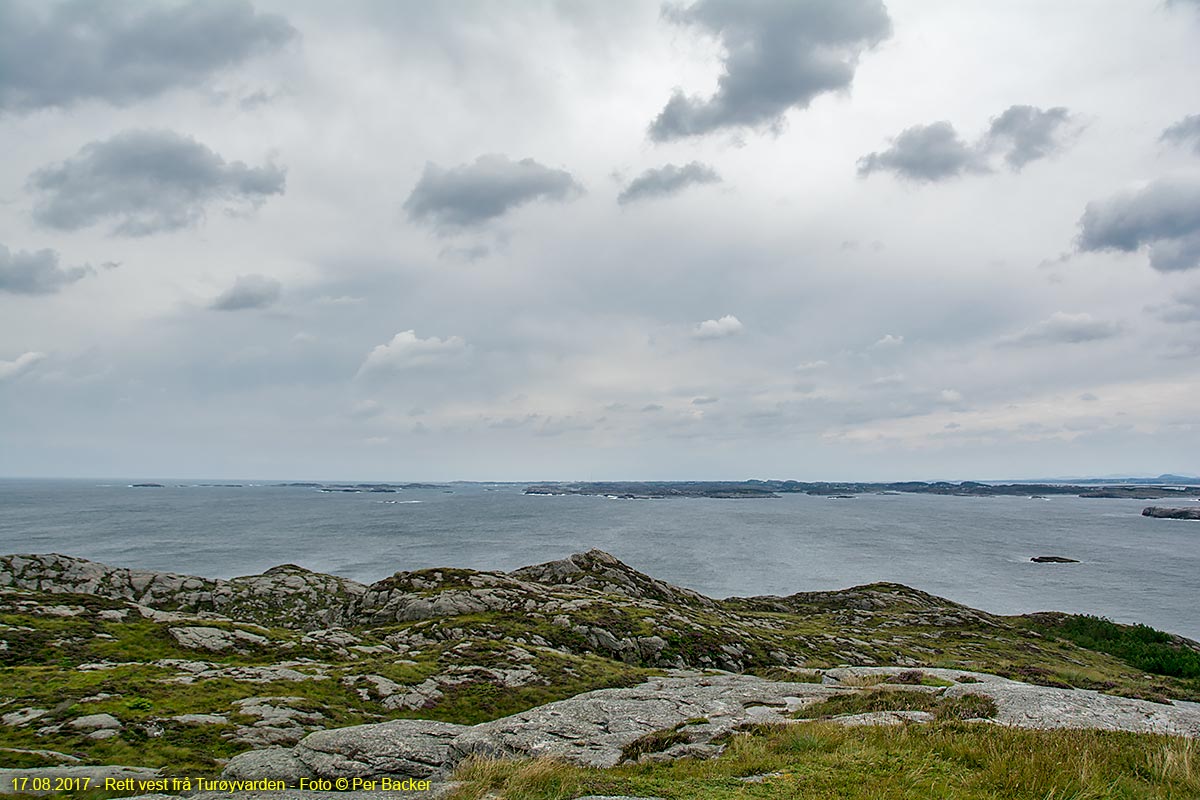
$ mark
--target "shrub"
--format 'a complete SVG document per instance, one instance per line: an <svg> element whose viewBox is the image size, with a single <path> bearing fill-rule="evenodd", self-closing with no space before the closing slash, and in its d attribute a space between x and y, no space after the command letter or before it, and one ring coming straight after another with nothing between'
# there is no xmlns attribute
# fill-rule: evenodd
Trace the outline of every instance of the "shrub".
<svg viewBox="0 0 1200 800"><path fill-rule="evenodd" d="M1178 643L1168 634L1143 625L1120 625L1105 618L1088 615L1071 615L1049 625L1050 630L1083 647L1112 655L1145 672L1181 678L1200 678L1200 653Z"/></svg>

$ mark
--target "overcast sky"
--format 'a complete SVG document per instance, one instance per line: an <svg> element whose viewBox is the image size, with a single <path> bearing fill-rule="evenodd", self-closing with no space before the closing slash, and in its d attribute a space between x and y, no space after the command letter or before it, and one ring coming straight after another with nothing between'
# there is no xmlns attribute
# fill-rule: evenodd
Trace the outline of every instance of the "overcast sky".
<svg viewBox="0 0 1200 800"><path fill-rule="evenodd" d="M825 479L998 478L1200 471L1200 3L1193 0L745 0L556 2L195 0L169 3L0 1L0 475L356 479Z"/></svg>

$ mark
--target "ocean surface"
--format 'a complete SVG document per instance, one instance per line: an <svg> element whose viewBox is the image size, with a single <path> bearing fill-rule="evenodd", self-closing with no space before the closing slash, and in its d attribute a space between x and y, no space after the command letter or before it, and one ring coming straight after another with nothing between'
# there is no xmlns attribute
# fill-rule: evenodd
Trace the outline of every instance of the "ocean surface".
<svg viewBox="0 0 1200 800"><path fill-rule="evenodd" d="M865 495L849 500L790 494L779 499L739 500L693 499L624 500L579 496L527 496L516 485L458 484L386 494L324 493L311 488L254 484L218 488L163 480L166 488L131 488L127 482L0 480L0 554L57 552L117 565L223 578L256 573L285 562L370 583L397 571L439 566L508 570L596 547L651 575L717 597L833 589L882 580L899 582L985 610L1005 614L1055 610L1103 615L1120 622L1139 622L1200 640L1200 523L1141 517L1140 510L1150 502L1114 499ZM1030 557L1055 554L1081 560L1080 564L1034 564Z"/></svg>

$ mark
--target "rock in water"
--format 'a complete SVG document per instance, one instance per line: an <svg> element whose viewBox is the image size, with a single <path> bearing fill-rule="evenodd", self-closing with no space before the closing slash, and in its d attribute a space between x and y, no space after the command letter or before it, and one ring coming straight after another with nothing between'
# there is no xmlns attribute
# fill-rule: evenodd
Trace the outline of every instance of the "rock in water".
<svg viewBox="0 0 1200 800"><path fill-rule="evenodd" d="M1060 556L1037 556L1031 558L1031 561L1037 563L1079 563L1078 560Z"/></svg>
<svg viewBox="0 0 1200 800"><path fill-rule="evenodd" d="M1142 512L1143 516L1159 518L1174 519L1193 520L1200 521L1200 508L1178 508L1156 507L1153 506L1145 508Z"/></svg>

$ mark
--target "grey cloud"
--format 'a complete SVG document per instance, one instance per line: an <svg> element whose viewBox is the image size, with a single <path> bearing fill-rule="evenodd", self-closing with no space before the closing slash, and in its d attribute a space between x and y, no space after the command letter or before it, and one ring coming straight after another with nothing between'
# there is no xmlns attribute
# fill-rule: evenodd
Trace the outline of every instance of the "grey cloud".
<svg viewBox="0 0 1200 800"><path fill-rule="evenodd" d="M694 161L682 166L668 164L659 168L648 169L630 182L628 186L618 195L617 202L622 205L639 200L674 195L691 185L706 184L720 182L720 177L710 166Z"/></svg>
<svg viewBox="0 0 1200 800"><path fill-rule="evenodd" d="M716 93L710 98L687 97L677 89L650 127L650 139L661 141L710 133L727 127L778 128L790 108L806 108L818 95L850 88L861 55L891 35L891 22L882 0L753 0L700 0L687 8L667 7L663 16L676 23L692 25L720 39L726 54Z"/></svg>
<svg viewBox="0 0 1200 800"><path fill-rule="evenodd" d="M199 0L171 5L142 2L88 2L80 0L52 4L11 0L0 4L0 109L24 110L67 105L93 98L121 105L157 95L175 87L201 86L213 73L288 42L297 34L285 18L272 14L257 14L248 0Z"/></svg>
<svg viewBox="0 0 1200 800"><path fill-rule="evenodd" d="M16 294L50 294L95 272L88 265L63 269L59 264L59 254L50 248L32 252L21 250L13 252L0 243L0 292L8 292Z"/></svg>
<svg viewBox="0 0 1200 800"><path fill-rule="evenodd" d="M132 130L86 145L74 156L58 164L44 167L30 175L29 187L41 195L34 209L34 219L42 225L67 231L82 228L113 219L112 234L139 236L191 226L203 218L206 205L219 201L259 205L270 195L284 193L286 171L273 163L253 168L240 161L229 162L196 140L167 130Z"/></svg>
<svg viewBox="0 0 1200 800"><path fill-rule="evenodd" d="M1187 179L1159 179L1136 191L1122 193L1088 204L1079 222L1078 249L1087 252L1113 250L1133 253L1144 247L1148 247L1150 264L1154 269L1165 272L1200 268L1200 180L1194 177Z"/></svg>
<svg viewBox="0 0 1200 800"><path fill-rule="evenodd" d="M539 199L563 201L582 193L582 188L569 172L547 167L530 158L514 161L501 154L489 154L478 157L474 162L447 169L428 162L421 177L403 206L411 219L448 227L465 227L478 225L500 216L514 208Z"/></svg>
<svg viewBox="0 0 1200 800"><path fill-rule="evenodd" d="M691 402L691 404L697 406L714 404L719 402L719 398L708 396L695 397Z"/></svg>
<svg viewBox="0 0 1200 800"><path fill-rule="evenodd" d="M928 125L917 125L904 130L894 139L891 147L881 152L872 152L858 161L858 174L864 177L879 171L892 171L904 178L916 181L934 182L954 177L969 171L984 171L986 167L977 150L961 139L951 123L942 120Z"/></svg>
<svg viewBox="0 0 1200 800"><path fill-rule="evenodd" d="M1027 163L1049 156L1062 147L1061 135L1072 117L1066 107L1056 107L1044 110L1028 105L1013 105L993 120L984 140L985 146L1004 152L1004 160L1012 170L1018 171Z"/></svg>
<svg viewBox="0 0 1200 800"><path fill-rule="evenodd" d="M266 308L275 303L281 295L282 287L280 281L257 274L237 277L233 286L218 297L210 306L214 310L230 311Z"/></svg>
<svg viewBox="0 0 1200 800"><path fill-rule="evenodd" d="M1191 148L1196 154L1200 156L1200 114L1188 116L1165 129L1160 137L1161 141L1181 146L1186 146L1190 144Z"/></svg>
<svg viewBox="0 0 1200 800"><path fill-rule="evenodd" d="M1120 334L1121 328L1118 324L1093 318L1090 314L1085 313L1073 314L1061 312L1056 312L1047 319L1035 324L1012 336L1003 339L1001 343L1009 346L1024 347L1059 344L1078 344L1112 338Z"/></svg>
<svg viewBox="0 0 1200 800"><path fill-rule="evenodd" d="M935 183L967 173L991 172L990 156L999 155L1014 173L1030 162L1052 155L1062 148L1066 127L1073 117L1065 107L1056 107L1046 110L1027 105L1013 105L993 119L987 131L973 144L963 140L950 122L942 120L926 125L916 125L906 129L893 139L889 149L868 154L858 160L858 174L863 177L879 171L892 171L904 179Z"/></svg>

